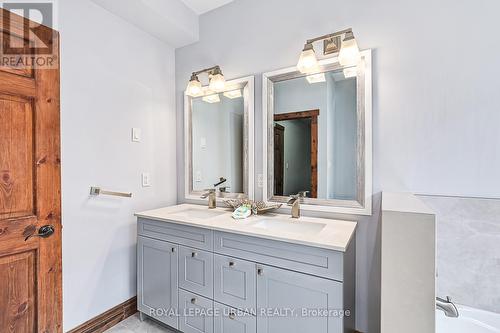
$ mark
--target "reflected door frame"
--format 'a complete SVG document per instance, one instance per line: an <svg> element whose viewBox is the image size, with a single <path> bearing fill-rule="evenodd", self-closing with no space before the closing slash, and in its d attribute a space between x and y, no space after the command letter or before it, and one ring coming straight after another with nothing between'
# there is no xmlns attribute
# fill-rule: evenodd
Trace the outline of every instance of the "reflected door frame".
<svg viewBox="0 0 500 333"><path fill-rule="evenodd" d="M311 185L311 198L317 198L318 180L317 172L318 158L318 119L320 112L319 108L313 110L309 110L297 112L293 112L277 114L274 115L274 121L280 121L302 119L311 119Z"/></svg>

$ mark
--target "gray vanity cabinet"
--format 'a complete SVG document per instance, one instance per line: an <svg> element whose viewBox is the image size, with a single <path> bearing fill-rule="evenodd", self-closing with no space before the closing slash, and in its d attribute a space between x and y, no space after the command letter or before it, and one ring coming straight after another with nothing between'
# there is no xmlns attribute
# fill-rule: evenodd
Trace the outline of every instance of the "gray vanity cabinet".
<svg viewBox="0 0 500 333"><path fill-rule="evenodd" d="M216 302L214 302L214 307L215 311L218 315L214 317L214 333L256 333L256 328L257 322L255 316L247 312L239 311L235 309Z"/></svg>
<svg viewBox="0 0 500 333"><path fill-rule="evenodd" d="M167 242L138 236L138 255L137 259L138 271L138 279L137 302L138 310L174 328L178 328L178 320L175 312L178 308L178 245Z"/></svg>
<svg viewBox="0 0 500 333"><path fill-rule="evenodd" d="M325 313L320 313L315 310L342 310L343 288L341 282L326 279L268 266L260 265L258 269L257 288L257 308L262 310L258 312L257 329L258 333L301 333L305 332L336 333L343 332L343 318L325 315ZM279 314L272 311L276 309L280 310Z"/></svg>
<svg viewBox="0 0 500 333"><path fill-rule="evenodd" d="M209 298L213 298L213 254L209 252L204 251L193 248L189 248L181 246L179 253L179 287Z"/></svg>
<svg viewBox="0 0 500 333"><path fill-rule="evenodd" d="M233 306L242 310L255 309L256 305L256 267L255 263L230 257L215 254L214 259L214 300L221 303Z"/></svg>
<svg viewBox="0 0 500 333"><path fill-rule="evenodd" d="M180 317L179 330L185 333L213 333L214 328L213 305L213 301L193 293L183 290L179 290L179 305Z"/></svg>
<svg viewBox="0 0 500 333"><path fill-rule="evenodd" d="M138 224L138 310L143 313L185 333L344 333L353 331L355 319L352 312L346 317L341 316L343 308L350 311L354 310L355 266L355 242L353 238L345 252L293 243L201 228L150 219L140 218Z"/></svg>

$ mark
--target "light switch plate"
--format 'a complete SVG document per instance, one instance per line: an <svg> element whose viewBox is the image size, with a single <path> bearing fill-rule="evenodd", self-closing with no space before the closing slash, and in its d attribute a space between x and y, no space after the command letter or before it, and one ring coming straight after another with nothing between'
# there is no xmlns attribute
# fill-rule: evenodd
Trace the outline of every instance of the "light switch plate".
<svg viewBox="0 0 500 333"><path fill-rule="evenodd" d="M207 145L206 139L207 138L204 137L200 138L200 148L202 149L206 149Z"/></svg>
<svg viewBox="0 0 500 333"><path fill-rule="evenodd" d="M201 182L202 180L202 178L201 171L196 171L196 175L195 180L197 182Z"/></svg>
<svg viewBox="0 0 500 333"><path fill-rule="evenodd" d="M139 128L132 128L132 141L135 142L140 142L141 140L141 129Z"/></svg>
<svg viewBox="0 0 500 333"><path fill-rule="evenodd" d="M151 185L151 178L149 173L142 173L141 176L142 182L142 186L145 187L150 187Z"/></svg>

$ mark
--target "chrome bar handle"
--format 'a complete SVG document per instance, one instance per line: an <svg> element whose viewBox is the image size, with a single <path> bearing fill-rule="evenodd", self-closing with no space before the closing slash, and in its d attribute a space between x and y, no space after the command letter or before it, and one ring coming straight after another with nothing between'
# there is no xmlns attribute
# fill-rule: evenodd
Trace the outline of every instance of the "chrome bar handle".
<svg viewBox="0 0 500 333"><path fill-rule="evenodd" d="M90 190L90 194L91 196L106 195L122 197L128 197L128 198L132 197L132 193L120 192L113 191L103 190L99 187L91 187Z"/></svg>

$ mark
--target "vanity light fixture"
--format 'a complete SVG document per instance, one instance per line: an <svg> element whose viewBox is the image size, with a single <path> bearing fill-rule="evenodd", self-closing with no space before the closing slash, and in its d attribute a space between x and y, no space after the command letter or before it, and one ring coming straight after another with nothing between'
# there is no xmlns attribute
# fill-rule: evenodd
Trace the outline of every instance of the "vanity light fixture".
<svg viewBox="0 0 500 333"><path fill-rule="evenodd" d="M228 98L231 99L239 98L242 97L242 94L240 89L236 89L238 90L233 90L224 92L223 95Z"/></svg>
<svg viewBox="0 0 500 333"><path fill-rule="evenodd" d="M203 97L202 99L204 102L211 103L216 103L220 102L220 99L219 94L211 94L213 95L208 95Z"/></svg>
<svg viewBox="0 0 500 333"><path fill-rule="evenodd" d="M323 41L324 47L323 54L325 55L335 53L339 53L338 55L339 63L343 66L354 66L358 64L361 59L361 57L359 49L351 28L307 40L298 62L297 67L300 72L304 74L312 74L317 73L320 69L318 61L312 44L318 41Z"/></svg>
<svg viewBox="0 0 500 333"><path fill-rule="evenodd" d="M203 95L203 92L201 83L199 80L197 75L193 73L186 89L186 94L192 97L197 97Z"/></svg>
<svg viewBox="0 0 500 333"><path fill-rule="evenodd" d="M317 83L326 82L326 80L325 73L317 73L319 74L314 74L306 76L306 80L311 84Z"/></svg>
<svg viewBox="0 0 500 333"><path fill-rule="evenodd" d="M225 88L225 79L219 66L214 66L199 71L193 72L187 87L186 92L187 95L193 97L198 97L203 95L203 91L201 83L197 75L204 73L208 73L209 81L209 90L216 92L222 92Z"/></svg>
<svg viewBox="0 0 500 333"><path fill-rule="evenodd" d="M297 66L300 72L305 74L318 72L320 69L314 49L312 43L307 42L304 47L299 59Z"/></svg>

